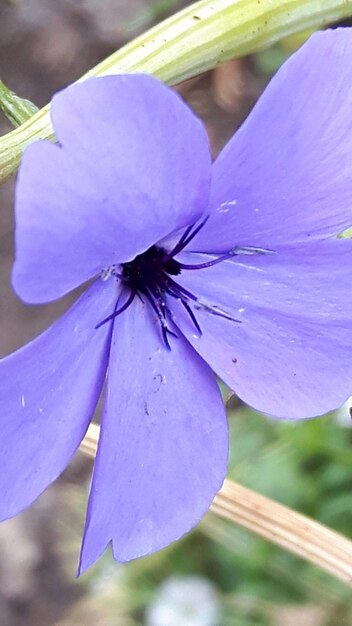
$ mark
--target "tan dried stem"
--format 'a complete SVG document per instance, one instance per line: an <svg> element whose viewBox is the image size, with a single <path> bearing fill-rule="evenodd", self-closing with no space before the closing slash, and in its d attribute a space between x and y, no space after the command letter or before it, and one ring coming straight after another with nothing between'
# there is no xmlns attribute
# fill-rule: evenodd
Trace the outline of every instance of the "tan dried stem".
<svg viewBox="0 0 352 626"><path fill-rule="evenodd" d="M290 552L318 566L335 577L352 586L352 541L342 536L319 523L301 514L231 480L226 479L222 488L213 501L211 509L215 514L249 530ZM86 436L81 445L81 451L86 455L94 458L96 453L100 430L99 426L92 424L89 428Z"/></svg>

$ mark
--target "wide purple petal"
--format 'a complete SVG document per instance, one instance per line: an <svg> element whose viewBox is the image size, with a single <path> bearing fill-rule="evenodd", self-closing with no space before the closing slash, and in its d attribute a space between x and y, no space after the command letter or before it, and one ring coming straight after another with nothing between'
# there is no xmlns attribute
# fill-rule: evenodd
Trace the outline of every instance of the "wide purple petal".
<svg viewBox="0 0 352 626"><path fill-rule="evenodd" d="M209 192L211 163L207 136L201 123L176 93L152 77L145 75L98 77L70 87L54 97L52 105L52 121L61 146L55 146L47 142L36 142L25 151L19 173L16 194L16 259L13 276L14 287L21 298L29 302L44 302L57 298L113 264L129 260L172 231L193 223L201 216L207 205Z"/></svg>
<svg viewBox="0 0 352 626"><path fill-rule="evenodd" d="M5 519L15 515L29 505L63 471L82 439L96 406L105 376L111 330L108 324L96 330L95 326L102 316L107 316L113 309L116 299L116 285L99 282L89 288L62 318L55 323L44 333L21 349L0 361L0 394L2 447L0 481L0 519Z"/></svg>
<svg viewBox="0 0 352 626"><path fill-rule="evenodd" d="M324 238L337 234L352 225L351 199L352 195L352 174L351 170L352 148L352 101L351 78L352 39L350 28L315 33L304 46L285 63L272 80L245 123L229 142L214 164L211 197L211 218L190 247L193 251L216 252L227 251L236 245L255 245L269 248L288 243L295 243Z"/></svg>
<svg viewBox="0 0 352 626"><path fill-rule="evenodd" d="M226 417L220 394L209 368L183 338L170 336L171 351L167 350L162 339L159 324L147 305L136 299L127 312L119 317L114 330L107 385L107 393L102 421L102 429L94 472L81 557L80 572L84 571L98 558L111 540L115 558L124 561L145 555L164 547L191 529L208 509L224 478L226 468L228 445Z"/></svg>
<svg viewBox="0 0 352 626"><path fill-rule="evenodd" d="M243 257L221 263L211 268L195 271L185 271L177 278L179 283L202 299L204 304L217 307L212 313L199 306L194 307L194 312L204 335L200 337L185 310L174 301L172 306L178 325L198 352L241 399L256 409L277 417L302 418L322 414L342 404L352 392L352 293L350 286L352 259L352 241L331 240L281 250L278 254ZM184 255L184 260L199 262L209 257L203 255ZM219 313L231 316L233 320L224 319Z"/></svg>

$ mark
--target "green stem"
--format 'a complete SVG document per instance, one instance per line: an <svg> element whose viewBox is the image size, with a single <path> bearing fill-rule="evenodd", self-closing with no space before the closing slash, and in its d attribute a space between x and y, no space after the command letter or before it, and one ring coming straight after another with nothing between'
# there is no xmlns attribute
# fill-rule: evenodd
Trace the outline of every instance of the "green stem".
<svg viewBox="0 0 352 626"><path fill-rule="evenodd" d="M31 117L38 111L38 107L28 100L19 97L12 91L6 87L4 83L0 80L0 109L10 122L11 122L13 126L18 127Z"/></svg>
<svg viewBox="0 0 352 626"><path fill-rule="evenodd" d="M352 0L201 0L166 20L123 47L87 73L84 77L129 72L145 72L153 74L169 84L174 84L205 71L230 58L254 52L270 45L284 37L308 28L320 28L332 22L352 15ZM42 109L21 126L0 139L0 182L6 180L17 168L24 148L33 141L40 138L55 138L50 122L49 105Z"/></svg>

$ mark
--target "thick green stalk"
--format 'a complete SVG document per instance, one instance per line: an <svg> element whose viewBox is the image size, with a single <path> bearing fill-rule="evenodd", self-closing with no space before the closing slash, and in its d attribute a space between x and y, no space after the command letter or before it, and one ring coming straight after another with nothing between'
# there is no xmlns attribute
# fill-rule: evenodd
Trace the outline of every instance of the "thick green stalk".
<svg viewBox="0 0 352 626"><path fill-rule="evenodd" d="M268 46L286 36L311 27L318 28L339 19L352 15L352 0L201 0L166 20L123 47L87 73L84 77L127 72L147 72L159 77L166 82L173 84L205 71L230 58L247 54ZM53 131L50 122L49 105L42 109L21 126L0 139L0 183L8 178L17 168L23 149L34 140L41 138L53 138Z"/></svg>

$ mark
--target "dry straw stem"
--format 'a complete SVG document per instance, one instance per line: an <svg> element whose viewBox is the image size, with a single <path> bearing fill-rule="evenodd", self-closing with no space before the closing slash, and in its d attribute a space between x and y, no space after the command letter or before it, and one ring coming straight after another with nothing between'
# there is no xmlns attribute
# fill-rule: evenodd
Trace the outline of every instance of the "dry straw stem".
<svg viewBox="0 0 352 626"><path fill-rule="evenodd" d="M352 15L352 0L202 0L187 7L156 26L126 45L88 72L81 80L91 76L132 72L144 72L152 74L170 84L175 84L212 68L228 59L245 55L271 45L286 36L308 29L322 28L328 24ZM54 138L49 115L49 104L19 127L0 139L0 183L7 179L17 168L24 148L33 141L42 138Z"/></svg>
<svg viewBox="0 0 352 626"><path fill-rule="evenodd" d="M215 498L212 505L211 510L217 515L249 530L292 553L318 566L335 577L352 586L352 542L335 532L315 521L301 514L233 481L226 479L222 488ZM100 430L99 426L92 424L89 428L86 436L81 445L81 451L86 455L94 458L96 453Z"/></svg>

